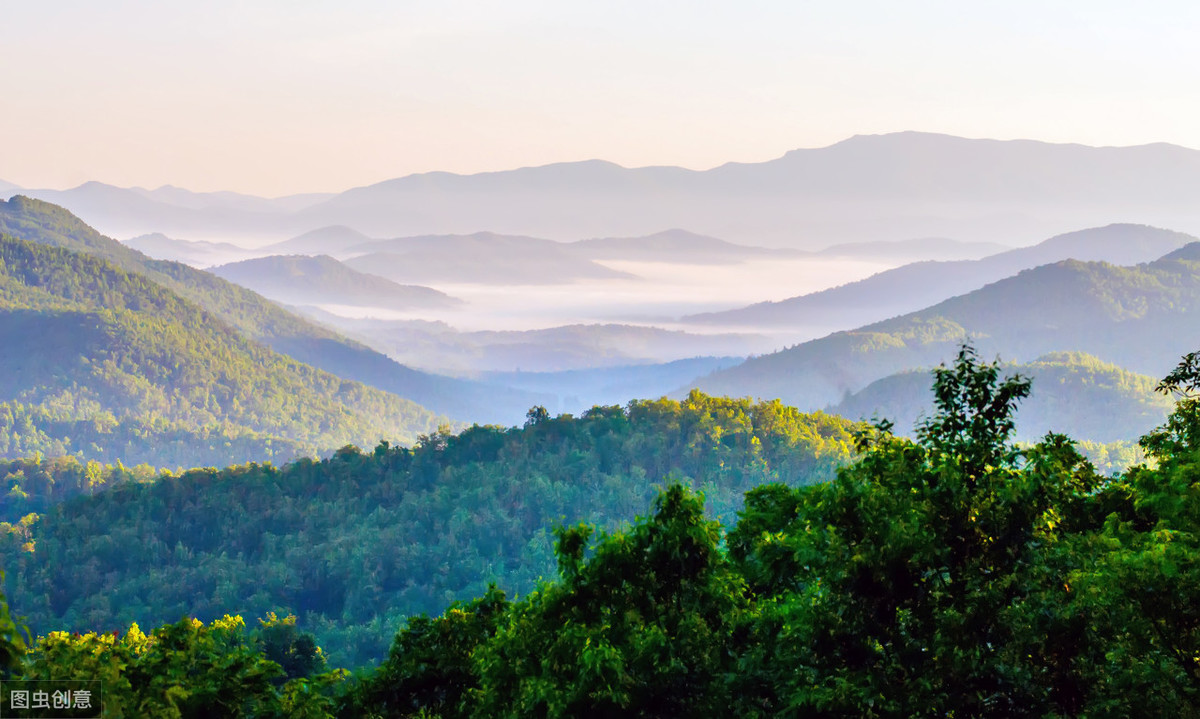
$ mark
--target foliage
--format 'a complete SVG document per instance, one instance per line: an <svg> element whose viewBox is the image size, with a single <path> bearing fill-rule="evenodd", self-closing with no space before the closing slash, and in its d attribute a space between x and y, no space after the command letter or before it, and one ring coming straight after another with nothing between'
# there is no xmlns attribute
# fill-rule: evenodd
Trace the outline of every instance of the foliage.
<svg viewBox="0 0 1200 719"><path fill-rule="evenodd" d="M915 441L892 436L885 424L859 434L865 454L830 482L796 488L770 483L752 490L722 551L719 531L700 514L698 496L674 486L659 496L657 515L592 542L587 525L559 532L560 579L511 604L494 633L469 634L474 673L461 683L472 688L457 706L376 704L363 692L356 711L412 717L425 708L449 716L734 716L935 717L1197 716L1200 712L1195 658L1200 655L1200 573L1195 560L1200 517L1199 446L1180 441L1146 449L1159 464L1137 467L1122 477L1103 479L1062 435L1049 435L1032 447L1012 445L1014 404L1030 390L1023 378L1000 379L998 369L964 349L953 366L935 373L936 414L922 426ZM404 685L417 671L395 661L363 686ZM1195 412L1193 405L1181 404L1175 415Z"/></svg>
<svg viewBox="0 0 1200 719"><path fill-rule="evenodd" d="M284 673L280 666L258 651L241 618L226 616L207 625L190 618L160 627L147 636L135 623L124 633L73 635L54 631L39 640L32 650L22 680L66 680L86 678L102 682L104 717L328 717L333 706L332 689L343 679L343 672L334 672L289 679L281 685Z"/></svg>
<svg viewBox="0 0 1200 719"><path fill-rule="evenodd" d="M633 403L628 409L598 408L579 420L533 410L521 429L483 428L425 436L412 451L381 445L369 456L347 447L325 463L300 465L315 481L249 466L236 481L220 482L217 473L121 486L62 504L47 517L58 528L80 520L76 505L116 520L106 501L136 517L140 503L168 517L187 513L174 500L197 502L202 478L221 495L272 477L270 496L288 502L288 491L337 494L335 476L373 504L384 495L368 478L389 471L433 513L437 491L464 511L462 525L440 525L456 541L456 557L470 551L462 527L487 524L483 508L506 505L503 494L478 495L474 504L447 489L471 482L470 467L519 473L523 499L551 490L577 503L564 486L535 479L561 472L590 494L615 484L590 480L601 463L624 477L664 481L648 518L602 529L578 503L573 516L588 522L559 526L554 549L559 575L513 601L494 586L436 616L415 616L400 628L385 662L347 682L324 670L293 619L268 615L256 636L247 638L239 620L224 618L205 626L189 619L143 635L48 635L31 652L25 677L103 675L122 707L186 715L293 714L386 717L620 716L1017 717L1200 716L1200 443L1198 406L1186 399L1142 445L1151 462L1106 479L1062 435L1048 435L1032 447L1013 445L1015 405L1031 388L963 348L952 366L935 371L935 412L912 440L894 436L886 423L856 428L796 414L779 406L691 395L686 402ZM832 470L803 457L848 448L852 428L862 455L822 483L780 482L783 467ZM703 508L706 499L721 507L731 488L750 489L728 536ZM14 598L32 599L30 560L55 540L34 530L35 553L25 552ZM235 537L198 534L208 550L246 551ZM251 513L269 510L265 501L243 490L242 498ZM297 659L290 680L270 657ZM705 494L672 480L686 469ZM354 577L358 583L382 582L383 572ZM816 442L823 425L838 441ZM69 542L54 547L55 557L68 558ZM322 587L316 575L301 583Z"/></svg>
<svg viewBox="0 0 1200 719"><path fill-rule="evenodd" d="M412 614L442 612L452 600L481 596L493 582L508 592L526 592L554 571L552 523L586 521L610 528L652 503L657 487L679 479L705 491L715 516L731 520L744 492L761 482L803 484L828 480L851 455L853 424L825 414L804 415L779 403L713 398L696 393L683 400L637 401L626 407L595 408L579 418L535 412L525 428L474 427L455 435L443 430L422 436L412 449L381 444L368 454L347 446L322 461L300 460L283 467L256 464L162 475L152 481L121 481L109 490L50 505L49 501L70 495L65 486L84 486L79 463L63 462L49 500L36 500L49 484L28 479L10 479L31 497L16 502L0 540L0 556L10 569L9 593L35 629L112 630L135 622L151 627L187 614L208 620L227 614L297 616L298 625L315 634L336 665L358 666L381 658L396 627ZM41 517L17 514L46 507Z"/></svg>
<svg viewBox="0 0 1200 719"><path fill-rule="evenodd" d="M474 693L474 716L502 717L643 716L697 716L725 712L733 700L721 679L736 667L726 649L745 604L743 584L720 550L720 525L704 518L702 498L674 484L658 497L654 518L637 523L631 530L603 536L588 561L583 562L583 549L589 534L587 527L561 531L558 547L561 582L544 587L513 607L508 622L475 655L481 685Z"/></svg>

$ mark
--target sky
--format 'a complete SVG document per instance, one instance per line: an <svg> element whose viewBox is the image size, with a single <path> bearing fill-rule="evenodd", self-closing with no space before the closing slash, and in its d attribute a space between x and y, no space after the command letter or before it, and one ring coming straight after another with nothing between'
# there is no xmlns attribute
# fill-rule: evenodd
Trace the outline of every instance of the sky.
<svg viewBox="0 0 1200 719"><path fill-rule="evenodd" d="M854 135L916 130L965 136L1111 145L1169 142L1200 149L1200 2L864 1L804 0L733 2L507 0L503 2L436 0L129 2L118 0L0 0L0 179L27 188L67 188L89 180L151 188L169 184L199 191L230 190L268 196L342 190L404 175L435 170L469 173L596 158L629 166L676 165L702 170L731 161L762 162L796 148L825 146Z"/></svg>

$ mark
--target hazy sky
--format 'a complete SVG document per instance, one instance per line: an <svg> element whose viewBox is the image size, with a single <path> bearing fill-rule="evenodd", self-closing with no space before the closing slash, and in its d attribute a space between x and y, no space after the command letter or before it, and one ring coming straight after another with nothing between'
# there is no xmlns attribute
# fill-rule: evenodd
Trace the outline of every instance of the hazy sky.
<svg viewBox="0 0 1200 719"><path fill-rule="evenodd" d="M856 134L914 129L969 136L1123 145L1162 141L1200 148L1200 4L1192 2L862 1L701 2L518 0L475 2L398 0L142 2L79 0L0 1L0 178L26 187L68 187L90 179L126 186L173 184L197 190L227 189L267 195L344 189L424 170L473 172L600 157L628 166L671 164L700 169L731 161L765 161L797 147L820 147Z"/></svg>

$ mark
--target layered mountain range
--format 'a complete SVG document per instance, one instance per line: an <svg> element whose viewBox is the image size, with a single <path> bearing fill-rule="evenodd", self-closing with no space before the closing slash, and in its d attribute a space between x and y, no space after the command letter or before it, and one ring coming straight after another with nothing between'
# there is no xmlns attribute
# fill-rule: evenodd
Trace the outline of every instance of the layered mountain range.
<svg viewBox="0 0 1200 719"><path fill-rule="evenodd" d="M673 226L749 244L814 250L836 243L938 237L1017 244L1083 227L1130 221L1200 233L1200 213L1192 200L1200 190L1200 151L1165 144L1119 147L967 139L924 132L853 137L828 147L794 150L775 160L757 163L730 163L701 172L674 167L627 168L596 160L469 175L434 172L402 177L330 195L303 195L270 200L227 193L190 193L170 187L151 191L90 183L68 190L22 190L25 194L61 204L109 234L127 237L152 232L211 240L219 237L281 240L319 228L341 224L372 237L473 233L481 230L562 240L617 236L642 236Z"/></svg>
<svg viewBox="0 0 1200 719"><path fill-rule="evenodd" d="M1193 243L1151 262L1125 268L1103 262L1067 260L1030 269L918 311L806 342L782 351L750 359L738 366L714 373L693 383L706 391L737 396L778 397L799 407L815 408L837 403L875 381L904 370L929 367L952 358L962 344L968 341L986 356L999 356L1009 361L1028 362L1053 351L1083 351L1106 362L1153 377L1163 376L1182 355L1195 349L1200 340L1193 328L1193 316L1200 308L1200 244Z"/></svg>
<svg viewBox="0 0 1200 719"><path fill-rule="evenodd" d="M139 279L207 317L190 323L198 328L213 326L260 352L303 365L321 377L336 377L353 387L357 383L389 393L392 401L406 400L433 408L433 412L460 419L509 421L542 399L538 395L416 371L396 363L382 354L295 314L232 282L182 264L152 259L97 232L58 206L21 196L0 204L0 232L10 238L55 247L73 256L87 256L104 267ZM86 305L99 312L128 301L126 291L109 289ZM399 427L389 432L391 436L414 438L417 430L426 430L448 420L426 413L430 418L406 431ZM34 338L19 334L8 336L7 351L19 356ZM185 341L186 346L203 346L214 341L194 339ZM26 312L16 293L12 310ZM247 428L259 432L263 427L250 422ZM156 322L161 317L146 317L146 322ZM365 441L356 434L355 441Z"/></svg>

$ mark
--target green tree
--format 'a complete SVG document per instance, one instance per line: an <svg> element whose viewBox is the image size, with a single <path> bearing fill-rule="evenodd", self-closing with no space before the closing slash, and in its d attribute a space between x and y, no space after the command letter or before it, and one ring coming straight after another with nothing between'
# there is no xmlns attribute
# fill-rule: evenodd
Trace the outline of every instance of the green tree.
<svg viewBox="0 0 1200 719"><path fill-rule="evenodd" d="M275 680L284 675L279 665L265 658L246 635L242 618L227 616L208 625L187 618L145 634L134 623L126 633L72 635L55 631L40 639L31 652L30 659L22 678L32 680L68 680L86 677L102 681L105 717L295 717L331 717L332 700L326 694L342 677L342 673L331 673L307 679L294 679L278 688Z"/></svg>
<svg viewBox="0 0 1200 719"><path fill-rule="evenodd" d="M1008 624L997 620L1019 596L1038 562L1037 547L1052 539L1061 509L1093 489L1097 480L1089 465L1060 437L1051 437L1024 454L1009 445L1016 401L1029 393L1029 383L1018 376L1000 380L996 364L983 363L965 346L953 366L935 371L934 391L937 414L921 427L916 442L893 437L885 428L864 437L865 454L829 484L794 490L771 488L755 492L729 542L734 556L758 590L773 599L760 603L742 675L737 677L743 713L769 715L783 711L835 716L1009 716L1040 711L1045 694L1027 682L1027 670L1002 650L1011 640Z"/></svg>
<svg viewBox="0 0 1200 719"><path fill-rule="evenodd" d="M441 717L445 719L469 716L468 696L479 688L479 679L472 655L495 634L499 623L506 620L509 605L503 593L492 586L484 596L466 604L455 603L440 616L433 619L423 615L410 618L396 637L386 662L347 695L338 715L348 717L376 716L381 717Z"/></svg>
<svg viewBox="0 0 1200 719"><path fill-rule="evenodd" d="M726 649L738 614L745 606L744 585L731 568L720 548L720 526L704 517L702 498L676 483L659 495L653 518L636 523L630 530L602 536L589 558L584 556L592 530L585 526L561 530L557 548L561 578L514 605L508 622L475 655L481 688L473 693L475 717L565 717L588 716L667 717L717 715L727 712L731 702L723 677L735 668Z"/></svg>

